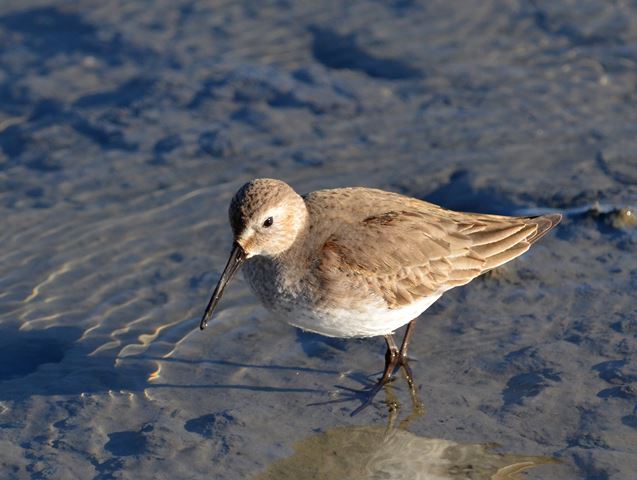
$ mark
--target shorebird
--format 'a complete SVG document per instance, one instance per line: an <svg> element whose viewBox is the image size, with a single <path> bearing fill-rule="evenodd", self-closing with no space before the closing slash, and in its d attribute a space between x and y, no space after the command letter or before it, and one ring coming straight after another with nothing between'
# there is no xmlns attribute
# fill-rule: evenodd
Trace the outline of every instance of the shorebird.
<svg viewBox="0 0 637 480"><path fill-rule="evenodd" d="M369 393L365 406L390 379L399 365L404 368L409 385L413 390L413 377L408 365L408 349L417 318L448 290L468 283L476 277L521 255L561 220L560 213L531 217L515 217L452 211L421 200L386 191L368 188L344 188L320 190L301 196L282 180L262 178L249 181L237 191L230 204L229 217L234 239L230 256L199 325L204 330L228 283L241 265L248 283L266 308L293 326L330 337L370 337L383 335L387 346L383 374ZM394 331L406 324L407 328L399 349L394 339Z"/></svg>

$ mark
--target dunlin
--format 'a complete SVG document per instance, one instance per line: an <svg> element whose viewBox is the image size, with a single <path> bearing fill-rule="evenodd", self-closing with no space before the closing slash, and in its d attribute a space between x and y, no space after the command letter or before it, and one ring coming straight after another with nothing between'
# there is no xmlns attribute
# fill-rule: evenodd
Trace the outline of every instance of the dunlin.
<svg viewBox="0 0 637 480"><path fill-rule="evenodd" d="M417 317L450 289L468 283L476 277L521 255L561 220L560 214L531 217L513 217L452 211L424 201L385 191L367 188L347 188L320 190L301 196L284 182L272 179L256 179L242 186L231 201L229 214L234 240L229 260L213 293L200 324L201 330L205 327L234 273L243 263L245 277L262 303L278 317L301 329L332 337L368 337L384 335L387 346L383 375L370 393L367 404L383 385L387 383L398 366L403 366L411 388L413 384L408 364L408 349ZM394 340L393 331L408 324L400 349Z"/></svg>

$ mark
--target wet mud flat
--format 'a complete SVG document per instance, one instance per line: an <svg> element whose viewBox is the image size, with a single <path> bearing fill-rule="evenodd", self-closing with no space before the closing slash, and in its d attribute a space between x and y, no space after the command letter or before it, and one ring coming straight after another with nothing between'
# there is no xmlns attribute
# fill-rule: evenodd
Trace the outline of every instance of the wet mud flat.
<svg viewBox="0 0 637 480"><path fill-rule="evenodd" d="M287 472L297 478L356 478L426 474L455 478L629 479L637 472L637 231L633 220L637 197L637 7L607 2L279 2L93 1L66 2L6 0L0 4L0 465L3 478L280 478ZM460 210L510 214L558 210L567 214L562 224L520 259L444 296L420 319L410 353L425 414L414 415L402 377L358 417L348 415L360 403L347 392L368 385L382 367L383 339L342 341L303 333L279 322L259 306L243 282L235 282L226 293L217 318L203 334L197 328L200 314L225 262L231 239L225 211L232 194L243 182L259 176L282 178L300 191L359 184L396 191ZM384 401L401 405L396 418Z"/></svg>

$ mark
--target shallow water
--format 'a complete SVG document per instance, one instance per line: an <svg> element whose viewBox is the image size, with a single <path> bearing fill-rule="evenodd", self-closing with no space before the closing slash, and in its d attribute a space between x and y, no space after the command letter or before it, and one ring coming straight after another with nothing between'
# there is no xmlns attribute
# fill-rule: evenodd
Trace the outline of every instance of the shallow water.
<svg viewBox="0 0 637 480"><path fill-rule="evenodd" d="M637 206L637 5L625 2L321 2L212 2L160 1L66 2L5 0L0 6L0 466L4 478L270 478L282 469L310 478L319 458L298 457L322 444L337 451L323 478L356 477L369 456L339 455L358 445L364 453L384 438L390 413L383 396L354 419L348 415L359 403L346 390L367 385L383 365L383 339L340 341L303 333L277 321L260 308L241 279L228 288L215 320L203 334L196 325L227 257L231 241L226 212L230 197L245 180L262 175L284 179L301 192L346 185L365 185L396 191L462 210L509 214L555 209L569 214L558 228L520 259L443 297L420 320L412 346L413 366L425 412L389 434L412 445L420 474L439 465L427 452L453 447L456 460L472 454L471 464L503 468L522 462L534 463L520 478L565 479L630 479L637 470L637 255L637 230L628 213ZM450 462L434 478L489 478L464 470L466 462ZM411 402L403 379L393 384L401 418L409 415ZM401 478L395 455L389 455L390 477Z"/></svg>

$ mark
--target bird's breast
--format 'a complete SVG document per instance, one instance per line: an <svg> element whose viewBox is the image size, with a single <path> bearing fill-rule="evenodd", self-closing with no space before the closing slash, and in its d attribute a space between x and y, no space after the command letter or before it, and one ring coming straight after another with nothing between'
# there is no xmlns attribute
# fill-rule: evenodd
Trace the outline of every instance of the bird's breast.
<svg viewBox="0 0 637 480"><path fill-rule="evenodd" d="M370 295L364 303L358 298L352 297L352 301L348 303L346 292L341 295L338 302L326 302L320 291L316 291L316 284L312 279L310 274L301 274L286 272L281 265L266 258L253 258L245 265L244 276L263 305L279 319L305 330L333 337L367 337L387 334L394 331L418 316L439 298L440 294L433 295L419 300L398 309L391 309L378 297Z"/></svg>
<svg viewBox="0 0 637 480"><path fill-rule="evenodd" d="M244 268L244 277L263 305L270 310L279 310L295 304L308 302L307 295L303 293L305 291L303 279L301 275L295 275L283 266L275 261L265 257L254 257L247 262Z"/></svg>

